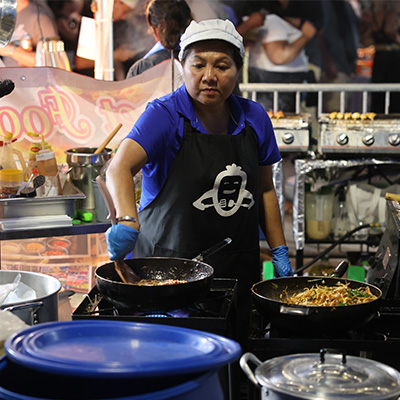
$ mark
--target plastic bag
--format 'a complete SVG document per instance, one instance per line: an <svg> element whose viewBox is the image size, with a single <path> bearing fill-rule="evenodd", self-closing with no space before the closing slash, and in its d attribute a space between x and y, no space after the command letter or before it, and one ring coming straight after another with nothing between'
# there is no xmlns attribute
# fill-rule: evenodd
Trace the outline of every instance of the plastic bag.
<svg viewBox="0 0 400 400"><path fill-rule="evenodd" d="M350 222L350 226L353 228L363 224L378 223L384 224L386 220L386 201L385 196L386 192L397 192L399 189L399 185L393 185L383 188L376 187L372 185L364 183L358 183L360 184L349 185L348 188L346 198L346 202L348 206L348 217ZM363 233L367 236L368 230L363 230L357 233L360 235L365 231L367 231Z"/></svg>
<svg viewBox="0 0 400 400"><path fill-rule="evenodd" d="M16 289L19 283L21 278L21 274L18 274L14 280L14 282L12 283L4 284L0 285L0 305L2 305L2 304L7 302L5 301L9 295L11 293Z"/></svg>
<svg viewBox="0 0 400 400"><path fill-rule="evenodd" d="M25 302L34 301L37 297L35 290L30 287L19 280L21 276L22 275L18 274L19 278L18 283L15 289L9 293L7 297L4 302L4 304L12 304L21 302Z"/></svg>

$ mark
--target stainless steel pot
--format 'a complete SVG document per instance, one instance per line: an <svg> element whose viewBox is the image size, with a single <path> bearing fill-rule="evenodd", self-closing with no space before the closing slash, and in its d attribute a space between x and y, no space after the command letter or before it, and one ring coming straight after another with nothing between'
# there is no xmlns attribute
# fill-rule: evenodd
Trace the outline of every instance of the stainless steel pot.
<svg viewBox="0 0 400 400"><path fill-rule="evenodd" d="M58 293L61 288L61 284L56 278L44 274L22 271L10 271L0 270L0 284L13 283L17 275L21 273L21 282L33 289L36 293L36 298L32 301L12 303L3 304L0 308L6 310L10 311L24 321L27 325L33 325L38 323L49 322L58 320Z"/></svg>
<svg viewBox="0 0 400 400"><path fill-rule="evenodd" d="M79 148L73 148L65 151L67 163L72 169L70 173L70 181L86 195L86 199L78 201L79 208L86 209L95 209L94 192L92 182L100 173L101 169L112 156L112 150L107 148L98 154L93 154L98 148L84 147Z"/></svg>
<svg viewBox="0 0 400 400"><path fill-rule="evenodd" d="M240 360L240 366L253 384L262 389L263 398L274 400L332 400L336 399L357 400L398 400L400 393L400 375L398 371L384 364L368 359L342 354L327 354L327 349L322 349L319 354L296 354L273 358L263 363L252 353L245 353ZM255 374L251 367L255 365Z"/></svg>
<svg viewBox="0 0 400 400"><path fill-rule="evenodd" d="M16 20L16 16L17 0L0 0L0 47L5 47L9 42L12 36L15 26Z"/></svg>

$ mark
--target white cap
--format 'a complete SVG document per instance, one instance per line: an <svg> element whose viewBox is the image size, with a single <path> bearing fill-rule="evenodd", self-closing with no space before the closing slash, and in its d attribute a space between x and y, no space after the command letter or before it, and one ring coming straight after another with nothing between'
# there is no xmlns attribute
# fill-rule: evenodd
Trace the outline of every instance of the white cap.
<svg viewBox="0 0 400 400"><path fill-rule="evenodd" d="M180 44L181 49L179 53L179 60L182 60L184 50L193 43L206 40L221 40L230 43L239 49L241 57L243 58L245 54L245 50L243 44L243 38L237 31L232 22L228 20L214 19L204 20L197 22L193 20L187 28L181 37Z"/></svg>

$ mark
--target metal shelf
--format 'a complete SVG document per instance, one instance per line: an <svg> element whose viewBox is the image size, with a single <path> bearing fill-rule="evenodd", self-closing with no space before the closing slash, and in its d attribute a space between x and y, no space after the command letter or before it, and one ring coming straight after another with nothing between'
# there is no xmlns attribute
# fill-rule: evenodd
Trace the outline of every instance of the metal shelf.
<svg viewBox="0 0 400 400"><path fill-rule="evenodd" d="M0 240L26 239L33 238L49 237L58 236L81 235L95 233L102 233L106 231L111 225L110 223L101 223L93 222L91 223L83 223L80 225L74 225L66 227L46 228L33 229L25 230L14 230L4 231L0 232Z"/></svg>

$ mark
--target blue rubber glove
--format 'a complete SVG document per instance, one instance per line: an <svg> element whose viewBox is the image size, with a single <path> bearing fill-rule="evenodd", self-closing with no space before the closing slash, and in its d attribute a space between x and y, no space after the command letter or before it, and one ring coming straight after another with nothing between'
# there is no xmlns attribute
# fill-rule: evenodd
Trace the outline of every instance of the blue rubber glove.
<svg viewBox="0 0 400 400"><path fill-rule="evenodd" d="M278 246L278 247L271 249L272 257L272 262L274 266L275 271L275 275L279 277L284 277L293 276L293 270L289 260L288 251L288 247L283 245Z"/></svg>
<svg viewBox="0 0 400 400"><path fill-rule="evenodd" d="M134 248L140 232L126 225L118 223L112 226L108 229L105 233L108 249L108 253L110 260L123 260L129 252L130 253Z"/></svg>

